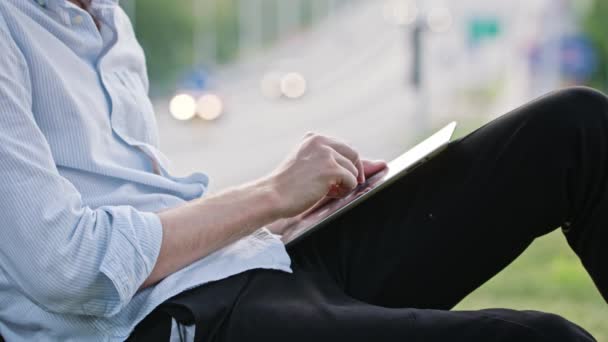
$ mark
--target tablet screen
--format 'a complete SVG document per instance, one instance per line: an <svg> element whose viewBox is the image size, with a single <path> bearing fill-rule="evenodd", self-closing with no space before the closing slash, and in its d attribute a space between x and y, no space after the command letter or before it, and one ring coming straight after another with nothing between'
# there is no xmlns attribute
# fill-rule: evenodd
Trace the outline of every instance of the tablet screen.
<svg viewBox="0 0 608 342"><path fill-rule="evenodd" d="M452 136L457 123L453 122L397 158L389 163L387 168L371 176L363 183L359 185L350 193L343 198L335 199L328 199L322 206L296 217L289 227L285 230L282 239L285 243L290 244L300 237L314 228L333 219L343 212L353 207L358 203L363 201L374 192L378 191L383 185L387 185L415 168L431 158L446 147Z"/></svg>

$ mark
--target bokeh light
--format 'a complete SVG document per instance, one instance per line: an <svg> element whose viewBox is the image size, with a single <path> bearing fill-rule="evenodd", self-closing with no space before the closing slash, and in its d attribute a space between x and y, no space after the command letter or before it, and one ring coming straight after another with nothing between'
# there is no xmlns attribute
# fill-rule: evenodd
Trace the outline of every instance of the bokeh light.
<svg viewBox="0 0 608 342"><path fill-rule="evenodd" d="M408 25L413 24L416 20L418 16L419 12L418 8L415 2L410 0L389 0L384 4L383 10L384 18L389 22L396 25Z"/></svg>
<svg viewBox="0 0 608 342"><path fill-rule="evenodd" d="M267 72L263 77L260 83L260 89L263 96L270 99L276 99L280 98L283 94L281 88L281 84L282 74L278 72Z"/></svg>
<svg viewBox="0 0 608 342"><path fill-rule="evenodd" d="M217 119L223 112L224 107L223 102L220 97L214 94L205 94L198 99L196 106L196 111L197 115L203 119L211 121Z"/></svg>
<svg viewBox="0 0 608 342"><path fill-rule="evenodd" d="M292 99L296 99L302 97L306 93L307 89L307 82L303 75L299 73L295 72L291 72L284 75L281 79L280 88L284 96Z"/></svg>
<svg viewBox="0 0 608 342"><path fill-rule="evenodd" d="M169 107L171 115L176 119L182 121L190 120L195 116L196 112L196 102L194 98L190 95L186 94L177 94L170 102L170 107Z"/></svg>
<svg viewBox="0 0 608 342"><path fill-rule="evenodd" d="M427 23L430 30L434 32L441 33L449 31L452 28L454 21L452 14L449 8L445 7L433 7L429 12L427 16Z"/></svg>

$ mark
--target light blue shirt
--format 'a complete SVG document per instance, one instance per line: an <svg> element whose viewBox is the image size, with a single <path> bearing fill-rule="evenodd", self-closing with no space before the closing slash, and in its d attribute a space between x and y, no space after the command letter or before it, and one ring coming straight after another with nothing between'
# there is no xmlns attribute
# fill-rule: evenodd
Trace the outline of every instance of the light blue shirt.
<svg viewBox="0 0 608 342"><path fill-rule="evenodd" d="M148 85L144 55L135 38L129 19L114 0L94 0L92 11L103 23L101 33L86 12L65 0L0 0L0 334L9 341L84 340L107 341L124 340L139 321L166 299L195 286L254 268L268 268L290 272L290 259L278 237L263 229L191 265L150 288L136 292L156 263L162 239L161 221L154 212L203 196L207 187L207 176L197 173L185 178L174 178L167 173L165 159L158 149L158 136L153 108L147 95Z"/></svg>

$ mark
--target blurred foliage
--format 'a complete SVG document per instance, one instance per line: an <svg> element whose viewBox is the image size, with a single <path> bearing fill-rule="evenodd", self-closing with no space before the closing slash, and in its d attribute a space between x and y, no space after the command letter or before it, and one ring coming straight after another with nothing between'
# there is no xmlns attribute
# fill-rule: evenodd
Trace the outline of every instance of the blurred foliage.
<svg viewBox="0 0 608 342"><path fill-rule="evenodd" d="M599 62L599 68L592 80L593 85L604 90L608 90L608 29L606 25L606 21L608 17L608 1L604 0L595 0L584 22L584 29L598 50Z"/></svg>
<svg viewBox="0 0 608 342"><path fill-rule="evenodd" d="M216 8L217 12L214 16L216 19L215 26L217 41L216 49L217 53L216 58L221 64L231 60L238 54L239 35L238 18L239 17L237 0L222 0L220 1L216 1ZM206 17L202 19L207 19L210 17Z"/></svg>
<svg viewBox="0 0 608 342"><path fill-rule="evenodd" d="M148 69L153 93L162 93L170 90L182 74L197 65L222 64L233 61L239 55L239 2L248 0L182 0L178 1L154 0L123 0L122 4L133 20L137 36L147 56ZM257 0L261 8L262 44L267 46L279 39L281 34L278 30L278 7L280 2L286 0ZM299 28L305 28L321 18L328 9L328 0L301 0L299 4ZM201 42L195 42L195 37L213 42L210 51L194 51ZM356 0L337 0L334 4L339 6Z"/></svg>
<svg viewBox="0 0 608 342"><path fill-rule="evenodd" d="M163 0L127 0L135 3L136 10L133 19L138 39L146 53L148 69L153 91L159 91L165 85L170 84L175 81L184 66L192 64L193 46L193 31L194 19L190 6L186 6L188 1L181 2L185 5L176 6L175 2Z"/></svg>
<svg viewBox="0 0 608 342"><path fill-rule="evenodd" d="M216 35L216 44L214 60L221 64L230 61L236 56L238 45L238 14L236 6L236 0L228 0L216 1L212 12L202 10L199 14L195 13L193 1L201 1L203 10L210 0L184 0L177 2L162 0L125 0L136 3L131 5L135 10L131 14L138 40L146 53L148 69L153 92L157 93L168 91L183 73L200 64L209 64L207 60L196 60L196 45L194 40L199 30L199 37L214 31Z"/></svg>

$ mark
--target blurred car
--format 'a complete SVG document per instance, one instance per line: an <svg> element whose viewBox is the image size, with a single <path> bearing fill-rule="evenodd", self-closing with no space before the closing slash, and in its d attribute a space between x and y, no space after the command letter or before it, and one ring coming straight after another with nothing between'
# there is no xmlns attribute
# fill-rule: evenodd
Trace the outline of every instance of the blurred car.
<svg viewBox="0 0 608 342"><path fill-rule="evenodd" d="M170 102L170 113L176 120L185 121L198 117L208 121L215 120L223 114L224 110L224 104L222 98L212 90L210 73L205 68L196 68L187 72L184 76L177 84L176 90L174 95Z"/></svg>

